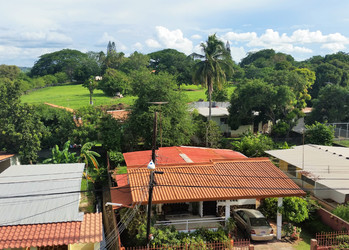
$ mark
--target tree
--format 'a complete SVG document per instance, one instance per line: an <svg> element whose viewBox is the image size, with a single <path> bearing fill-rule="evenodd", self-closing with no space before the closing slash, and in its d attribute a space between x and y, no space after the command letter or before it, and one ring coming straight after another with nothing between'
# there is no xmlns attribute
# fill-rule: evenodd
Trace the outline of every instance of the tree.
<svg viewBox="0 0 349 250"><path fill-rule="evenodd" d="M125 58L125 59L120 67L120 70L127 74L130 74L131 72L136 70L139 71L147 70L147 68L149 65L150 58L149 55L145 55L136 51L135 52L131 54L128 58Z"/></svg>
<svg viewBox="0 0 349 250"><path fill-rule="evenodd" d="M36 114L31 106L20 104L20 87L18 82L13 82L7 79L0 81L0 149L6 151L14 153L19 153L22 163L31 163L35 162L38 156L37 153L40 149L40 143L44 129L37 114Z"/></svg>
<svg viewBox="0 0 349 250"><path fill-rule="evenodd" d="M45 54L40 56L40 59L36 62L31 70L31 76L43 76L49 74L54 74L60 72L65 72L68 76L70 80L73 80L74 73L76 68L78 68L83 61L88 58L88 55L77 50L65 49L51 53Z"/></svg>
<svg viewBox="0 0 349 250"><path fill-rule="evenodd" d="M315 124L310 125L306 125L305 138L305 143L315 144L320 145L327 145L331 146L333 142L334 136L334 129L332 126L328 126L324 124L317 122L313 123Z"/></svg>
<svg viewBox="0 0 349 250"><path fill-rule="evenodd" d="M89 90L90 96L90 105L93 105L93 101L92 98L94 90L97 89L98 85L98 82L96 81L94 76L90 76L83 84L83 87L87 88Z"/></svg>
<svg viewBox="0 0 349 250"><path fill-rule="evenodd" d="M20 68L16 67L18 66L10 65L6 65L2 64L1 66L0 64L0 78L7 78L13 81L14 80L16 80L20 73Z"/></svg>
<svg viewBox="0 0 349 250"><path fill-rule="evenodd" d="M249 133L244 135L243 135L240 141L236 141L232 143L232 149L237 151L240 152L248 157L258 157L265 156L265 151L270 150L274 148L274 143L272 139L269 136L258 133L258 134Z"/></svg>
<svg viewBox="0 0 349 250"><path fill-rule="evenodd" d="M196 63L194 67L194 75L193 79L195 84L202 84L206 86L208 90L209 98L209 113L208 120L211 120L211 106L213 87L215 85L220 88L224 82L226 78L226 72L232 69L232 62L231 57L223 42L217 38L215 34L208 37L208 40L200 45L203 51L204 55L195 54L195 57L202 59L202 60Z"/></svg>
<svg viewBox="0 0 349 250"><path fill-rule="evenodd" d="M106 95L111 96L115 96L117 92L119 92L124 95L129 93L131 87L130 78L123 72L115 69L109 68L108 68L103 76L102 80L99 83L98 88L102 90Z"/></svg>
<svg viewBox="0 0 349 250"><path fill-rule="evenodd" d="M272 121L274 125L278 119L285 119L293 109L293 104L295 101L295 96L291 89L287 86L274 86L258 79L254 80L249 80L239 84L232 95L229 108L228 107L229 114L228 123L232 129L236 129L241 125L247 125L253 123L265 122Z"/></svg>
<svg viewBox="0 0 349 250"><path fill-rule="evenodd" d="M76 157L76 153L73 153L69 152L70 142L71 141L68 141L63 145L62 150L60 150L58 145L54 145L56 146L52 148L52 154L51 158L48 158L42 162L45 164L52 163L52 164L69 163L76 163L78 158Z"/></svg>
<svg viewBox="0 0 349 250"><path fill-rule="evenodd" d="M134 95L138 95L138 99L135 102L129 118L127 130L126 134L130 137L129 140L135 143L140 141L144 143L144 148L150 148L152 141L152 135L154 115L155 110L159 112L158 126L159 128L158 145L168 146L179 145L184 145L188 143L193 132L192 125L184 95L180 91L175 91L176 87L175 79L167 73L151 74L148 72L134 72L132 78L132 88ZM166 102L168 103L160 106L160 107L150 103L151 102Z"/></svg>
<svg viewBox="0 0 349 250"><path fill-rule="evenodd" d="M176 77L177 83L180 88L180 84L192 84L192 73L191 71L194 64L194 60L190 57L186 56L185 54L174 49L165 49L160 51L154 52L149 54L150 59L151 58L149 66L158 73L161 72L166 72Z"/></svg>
<svg viewBox="0 0 349 250"><path fill-rule="evenodd" d="M307 119L307 122L313 123L316 121L323 123L324 122L328 122L332 123L339 122L349 122L349 89L344 87L336 85L330 84L321 89L317 99L313 100L313 109L310 115Z"/></svg>

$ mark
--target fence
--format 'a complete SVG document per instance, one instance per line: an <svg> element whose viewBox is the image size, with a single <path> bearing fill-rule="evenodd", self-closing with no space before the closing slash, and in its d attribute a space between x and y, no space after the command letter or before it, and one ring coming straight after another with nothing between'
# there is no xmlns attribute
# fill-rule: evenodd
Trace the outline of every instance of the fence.
<svg viewBox="0 0 349 250"><path fill-rule="evenodd" d="M334 127L335 137L336 138L340 140L343 139L348 139L349 137L349 123L331 123L327 124L330 125Z"/></svg>
<svg viewBox="0 0 349 250"><path fill-rule="evenodd" d="M148 248L145 246L133 247L121 248L121 250L148 250L146 249L153 250L164 250L168 249L175 250L190 250L199 249L216 250L220 249L241 250L246 250L250 249L250 241L248 240L229 240L231 241L221 242L199 243L187 243L179 245L168 245L156 246L152 246Z"/></svg>
<svg viewBox="0 0 349 250"><path fill-rule="evenodd" d="M189 232L189 230L192 230L201 226L204 227L208 227L217 228L220 222L225 222L225 218L221 217L215 217L213 218L209 218L189 219L175 220L169 221L171 220L165 221L159 221L154 225L157 226L165 225L169 226L173 225L175 226L177 230L182 231Z"/></svg>
<svg viewBox="0 0 349 250"><path fill-rule="evenodd" d="M316 234L317 248L318 249L329 249L333 248L348 249L349 247L349 231L338 231L336 232L332 232L322 233Z"/></svg>

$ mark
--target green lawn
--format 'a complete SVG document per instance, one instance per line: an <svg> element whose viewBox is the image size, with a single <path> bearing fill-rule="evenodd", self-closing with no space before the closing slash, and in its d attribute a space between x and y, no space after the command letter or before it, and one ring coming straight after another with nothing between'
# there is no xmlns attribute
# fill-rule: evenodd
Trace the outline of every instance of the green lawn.
<svg viewBox="0 0 349 250"><path fill-rule="evenodd" d="M23 95L21 99L23 103L37 104L46 102L74 109L89 105L89 91L81 85L64 85L62 86L57 86L49 87L41 89L31 92L27 95ZM104 105L108 105L122 103L132 105L136 97L130 96L125 97L120 99L112 98L105 96L101 90L95 90L93 96L93 101L95 106Z"/></svg>
<svg viewBox="0 0 349 250"><path fill-rule="evenodd" d="M335 141L335 143L346 147L349 147L349 140L337 140L339 141Z"/></svg>
<svg viewBox="0 0 349 250"><path fill-rule="evenodd" d="M35 104L39 104L47 102L53 104L70 108L75 109L85 106L89 105L89 91L81 85L64 85L58 86L49 87L37 90L30 93L22 96L21 99L23 103ZM120 99L116 98L107 97L101 90L95 90L93 96L93 101L95 106L104 105L109 105L123 103L123 104L132 105L137 98L133 96L126 96ZM197 101L201 99L207 101L207 98L205 93L206 89L200 86L196 85L181 85L181 91L185 94L187 98L187 102ZM229 87L228 89L229 97L233 91L234 91L235 87Z"/></svg>

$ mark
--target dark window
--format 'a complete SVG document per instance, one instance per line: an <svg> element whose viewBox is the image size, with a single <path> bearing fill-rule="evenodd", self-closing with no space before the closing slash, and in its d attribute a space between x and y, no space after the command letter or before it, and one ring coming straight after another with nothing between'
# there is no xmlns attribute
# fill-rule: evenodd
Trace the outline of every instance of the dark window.
<svg viewBox="0 0 349 250"><path fill-rule="evenodd" d="M303 175L301 177L302 181L304 181L309 184L313 186L315 186L315 181Z"/></svg>
<svg viewBox="0 0 349 250"><path fill-rule="evenodd" d="M298 174L296 172L297 168L293 165L289 164L288 167L288 173L293 176L296 176Z"/></svg>
<svg viewBox="0 0 349 250"><path fill-rule="evenodd" d="M226 124L228 124L228 120L225 116L225 118L220 118L220 123L221 125Z"/></svg>
<svg viewBox="0 0 349 250"><path fill-rule="evenodd" d="M265 218L250 218L251 227L252 226L269 226L269 224Z"/></svg>

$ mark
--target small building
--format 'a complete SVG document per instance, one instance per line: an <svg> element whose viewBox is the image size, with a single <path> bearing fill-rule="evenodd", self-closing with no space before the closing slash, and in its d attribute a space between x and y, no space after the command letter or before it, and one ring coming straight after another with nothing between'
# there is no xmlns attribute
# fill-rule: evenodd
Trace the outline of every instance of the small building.
<svg viewBox="0 0 349 250"><path fill-rule="evenodd" d="M157 152L156 170L164 173L155 175L155 185L152 199L156 212L160 218L155 225L174 225L179 231L191 231L201 227L217 228L220 223L225 221L230 217L232 210L238 207L245 207L256 208L261 200L268 197L276 197L280 198L288 196L302 196L306 195L299 187L267 158L248 158L237 152L229 150L188 147L172 147L168 148L160 148ZM147 151L124 153L127 166L127 184L123 181L123 185L116 188L111 188L111 202L115 204L122 204L126 206L147 205L149 178L150 173L146 166L151 158ZM120 206L113 206L115 210Z"/></svg>
<svg viewBox="0 0 349 250"><path fill-rule="evenodd" d="M0 174L1 197L0 216L0 249L40 249L48 247L50 249L78 249L91 250L99 248L100 243L103 239L102 220L101 213L85 214L79 211L79 207L81 183L84 164L52 164L48 165L15 165L8 168Z"/></svg>
<svg viewBox="0 0 349 250"><path fill-rule="evenodd" d="M271 129L271 123L264 124L261 122L257 124L252 123L247 125L241 125L237 130L232 130L228 124L228 119L229 113L228 108L230 104L229 102L212 102L211 115L211 119L218 124L222 132L225 136L230 137L230 136L235 137L240 135L249 131L254 132L270 133ZM189 105L192 107L192 110L196 109L202 117L209 118L209 102L194 102Z"/></svg>
<svg viewBox="0 0 349 250"><path fill-rule="evenodd" d="M342 204L349 201L349 191L348 187L349 169L349 148L317 145L308 144L308 145L297 146L290 149L276 150L266 151L266 153L278 159L279 159L279 168L283 171L300 186L313 193L315 197L322 199L334 200L337 203Z"/></svg>

